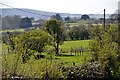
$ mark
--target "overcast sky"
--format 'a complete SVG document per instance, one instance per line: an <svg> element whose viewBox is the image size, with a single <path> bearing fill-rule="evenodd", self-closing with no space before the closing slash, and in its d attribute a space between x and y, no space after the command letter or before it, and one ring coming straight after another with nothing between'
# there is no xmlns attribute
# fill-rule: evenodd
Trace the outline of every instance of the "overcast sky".
<svg viewBox="0 0 120 80"><path fill-rule="evenodd" d="M70 13L85 14L94 14L99 12L103 10L104 9L106 9L106 13L112 13L116 10L118 9L118 4L119 0L0 0L0 3L2 3L12 6L16 8L26 8L45 11L55 12ZM1 8L6 7L1 5L0 5L0 7L3 7Z"/></svg>

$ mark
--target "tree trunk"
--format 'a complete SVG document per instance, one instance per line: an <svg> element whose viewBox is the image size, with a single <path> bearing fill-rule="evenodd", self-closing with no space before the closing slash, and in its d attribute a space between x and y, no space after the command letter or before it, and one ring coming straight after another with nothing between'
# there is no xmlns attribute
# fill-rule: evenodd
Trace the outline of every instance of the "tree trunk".
<svg viewBox="0 0 120 80"><path fill-rule="evenodd" d="M59 43L57 41L56 50L56 55L60 54L59 53Z"/></svg>

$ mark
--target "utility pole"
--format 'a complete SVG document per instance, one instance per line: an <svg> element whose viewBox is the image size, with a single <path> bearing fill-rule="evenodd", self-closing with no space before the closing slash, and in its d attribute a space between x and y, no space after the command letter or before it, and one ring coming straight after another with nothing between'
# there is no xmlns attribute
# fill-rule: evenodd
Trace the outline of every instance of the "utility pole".
<svg viewBox="0 0 120 80"><path fill-rule="evenodd" d="M106 31L105 25L106 27L105 22L105 8L104 10L104 26L103 24L104 28L104 31Z"/></svg>
<svg viewBox="0 0 120 80"><path fill-rule="evenodd" d="M118 3L118 49L119 59L120 57L120 0Z"/></svg>

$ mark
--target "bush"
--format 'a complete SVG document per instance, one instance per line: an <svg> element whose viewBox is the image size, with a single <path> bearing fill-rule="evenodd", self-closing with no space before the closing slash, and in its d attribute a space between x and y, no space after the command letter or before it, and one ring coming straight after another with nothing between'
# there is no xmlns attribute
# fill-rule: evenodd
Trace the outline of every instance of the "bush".
<svg viewBox="0 0 120 80"><path fill-rule="evenodd" d="M104 79L108 79L112 78L109 76L107 71L106 71L104 66L103 66L97 61L91 62L91 61L87 63L80 66L76 66L68 67L63 69L64 77L68 78L66 79L80 80L93 80Z"/></svg>
<svg viewBox="0 0 120 80"><path fill-rule="evenodd" d="M93 57L97 59L94 60L98 60L102 65L103 66L107 69L106 70L111 77L116 76L120 76L119 66L118 55L117 57L118 53L118 43L116 43L116 39L117 41L116 37L112 37L115 36L117 36L116 31L117 33L117 28L114 24L114 26L110 25L111 26L106 26L106 30L104 30L104 28L100 26L94 26L90 29L92 29L91 33L91 37L92 36L94 40L91 41L90 46L91 49L94 55Z"/></svg>
<svg viewBox="0 0 120 80"><path fill-rule="evenodd" d="M35 61L34 56L31 56L29 60L26 60L28 61L24 64L22 64L22 55L16 54L3 54L2 57L2 78L6 80L7 79L11 79L15 78L15 77L19 79L26 80L27 78L27 80L31 79L29 80L33 79L44 80L57 78L61 78L62 76L62 71L60 67L59 68L59 63L56 61L52 61L51 63L51 61L47 59L36 60Z"/></svg>

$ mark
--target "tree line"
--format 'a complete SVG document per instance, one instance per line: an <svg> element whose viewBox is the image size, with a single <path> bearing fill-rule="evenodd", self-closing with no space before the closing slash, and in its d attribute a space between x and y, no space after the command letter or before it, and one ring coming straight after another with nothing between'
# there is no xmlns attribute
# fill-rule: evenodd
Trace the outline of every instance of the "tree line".
<svg viewBox="0 0 120 80"><path fill-rule="evenodd" d="M18 15L14 15L16 16L8 16L2 17L2 27L3 31L5 29L14 29L25 28L32 27L32 21L31 20L33 19L26 17L22 18Z"/></svg>

